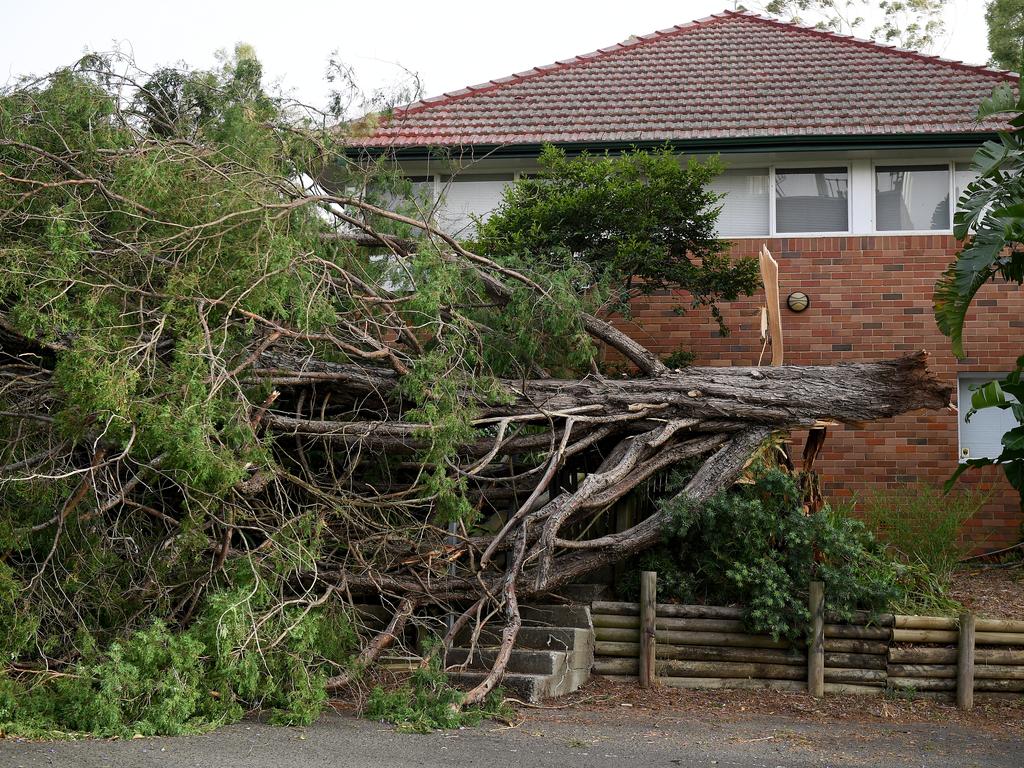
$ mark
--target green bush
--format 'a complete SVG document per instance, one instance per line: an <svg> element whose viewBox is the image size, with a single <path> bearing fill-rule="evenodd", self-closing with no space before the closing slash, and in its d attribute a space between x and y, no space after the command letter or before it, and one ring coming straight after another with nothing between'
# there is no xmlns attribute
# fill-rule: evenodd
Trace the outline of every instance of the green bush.
<svg viewBox="0 0 1024 768"><path fill-rule="evenodd" d="M28 681L0 675L0 733L50 737L83 734L105 737L122 737L198 733L241 718L249 710L269 711L276 724L308 724L318 716L326 699L324 684L328 670L347 663L356 646L356 637L345 613L323 609L307 611L299 607L263 614L270 603L257 591L231 590L212 595L202 616L186 630L176 632L159 620L100 651L91 646L89 635L83 635L85 646L81 660L66 671Z"/></svg>
<svg viewBox="0 0 1024 768"><path fill-rule="evenodd" d="M409 683L396 689L388 690L379 685L373 689L363 713L366 718L396 724L401 731L424 733L442 729L451 729L477 724L487 718L509 718L509 709L502 704L502 691L495 688L481 706L459 709L465 695L450 685L438 658L434 656L427 667L418 668L412 675Z"/></svg>
<svg viewBox="0 0 1024 768"><path fill-rule="evenodd" d="M698 507L682 497L674 497L662 505L669 515L663 531L663 545L642 557L637 570L658 570L658 589L660 598L724 604L738 603L746 607L746 620L751 630L794 639L804 636L808 625L807 590L812 577L825 581L827 609L848 616L855 610L881 611L904 595L903 568L886 557L884 550L862 523L826 508L815 514L804 514L800 490L792 477L779 469L755 468L752 482L721 493ZM636 593L635 573L624 587L626 594Z"/></svg>
<svg viewBox="0 0 1024 768"><path fill-rule="evenodd" d="M921 563L932 573L946 582L960 559L967 554L968 547L964 543L961 535L964 524L976 514L989 498L988 494L968 491L944 493L939 489L925 484L894 490L880 490L868 495L861 506L861 512L867 526L908 564Z"/></svg>

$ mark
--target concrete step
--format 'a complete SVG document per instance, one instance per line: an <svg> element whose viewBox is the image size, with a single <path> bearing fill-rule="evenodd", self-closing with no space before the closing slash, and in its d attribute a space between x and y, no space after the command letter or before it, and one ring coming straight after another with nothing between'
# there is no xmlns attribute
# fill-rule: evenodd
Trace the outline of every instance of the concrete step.
<svg viewBox="0 0 1024 768"><path fill-rule="evenodd" d="M582 647L593 647L593 631L589 629L570 627L547 627L525 626L520 629L515 644L517 648L541 650L566 650ZM501 644L501 628L488 626L480 632L476 645L484 647L491 647ZM458 647L466 647L471 644L472 632L468 627L457 635L454 645Z"/></svg>
<svg viewBox="0 0 1024 768"><path fill-rule="evenodd" d="M524 627L534 626L551 627L567 627L588 629L592 628L592 624L589 605L563 604L537 605L531 604L520 607L520 613Z"/></svg>
<svg viewBox="0 0 1024 768"><path fill-rule="evenodd" d="M555 692L558 686L553 684L554 679L548 676L524 674L506 674L499 685L504 690L505 694L529 703L537 703L546 698L561 694ZM466 690L476 686L486 678L488 672L482 671L449 672L448 678L451 683Z"/></svg>
<svg viewBox="0 0 1024 768"><path fill-rule="evenodd" d="M507 667L507 672L513 674L560 675L565 673L569 665L569 651L528 650L516 648L511 653ZM470 656L470 650L465 648L451 648L445 658L446 668L466 664L466 671L489 670L493 665L498 652L496 648L476 648Z"/></svg>
<svg viewBox="0 0 1024 768"><path fill-rule="evenodd" d="M614 599L613 589L607 584L600 583L596 584L569 584L562 587L555 593L575 604L584 604L588 605L596 601L609 601Z"/></svg>

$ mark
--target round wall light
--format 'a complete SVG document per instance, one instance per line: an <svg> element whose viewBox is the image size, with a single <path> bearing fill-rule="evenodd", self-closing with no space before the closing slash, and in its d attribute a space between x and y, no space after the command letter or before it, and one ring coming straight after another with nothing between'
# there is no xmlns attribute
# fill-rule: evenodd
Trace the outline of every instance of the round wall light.
<svg viewBox="0 0 1024 768"><path fill-rule="evenodd" d="M802 312L808 308L810 303L809 297L804 292L792 292L787 298L787 305L790 310L796 313Z"/></svg>

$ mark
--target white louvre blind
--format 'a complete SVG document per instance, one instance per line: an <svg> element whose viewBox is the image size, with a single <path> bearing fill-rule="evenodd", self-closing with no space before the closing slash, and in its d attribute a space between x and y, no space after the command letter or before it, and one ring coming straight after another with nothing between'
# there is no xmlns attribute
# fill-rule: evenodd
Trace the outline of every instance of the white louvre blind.
<svg viewBox="0 0 1024 768"><path fill-rule="evenodd" d="M722 237L769 235L769 170L764 168L727 170L712 181L709 188L716 193L725 195L721 203L722 207L718 220L718 235Z"/></svg>
<svg viewBox="0 0 1024 768"><path fill-rule="evenodd" d="M500 203L503 191L512 180L512 175L479 177L465 176L453 178L442 185L442 202L437 216L437 220L441 228L450 235L460 237L472 236L474 224L473 217L477 216L484 220Z"/></svg>
<svg viewBox="0 0 1024 768"><path fill-rule="evenodd" d="M1002 452L1001 438L1007 432L1018 424L1009 410L989 408L974 413L968 422L965 417L970 410L973 391L990 380L1005 378L1005 374L995 373L983 374L959 374L958 381L959 437L960 447L959 455L961 459L997 457ZM1012 400L1012 396L1006 395Z"/></svg>
<svg viewBox="0 0 1024 768"><path fill-rule="evenodd" d="M880 166L876 168L876 202L877 230L882 231L910 231L941 230L950 229L949 170L948 165L904 165L900 166Z"/></svg>
<svg viewBox="0 0 1024 768"><path fill-rule="evenodd" d="M776 186L776 232L781 233L803 233L846 232L849 228L848 193L849 181L847 168L842 167L828 168L777 168L775 172Z"/></svg>

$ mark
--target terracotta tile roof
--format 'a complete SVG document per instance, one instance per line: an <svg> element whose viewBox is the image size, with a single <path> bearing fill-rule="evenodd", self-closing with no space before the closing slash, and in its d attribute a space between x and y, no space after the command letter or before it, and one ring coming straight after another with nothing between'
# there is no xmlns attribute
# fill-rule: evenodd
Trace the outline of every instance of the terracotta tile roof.
<svg viewBox="0 0 1024 768"><path fill-rule="evenodd" d="M1016 82L1012 74L924 55L741 12L727 12L646 35L601 50L398 108L372 135L352 142L363 147L406 147L726 139L753 137L849 136L991 132L1001 125L974 121L978 103L1000 82Z"/></svg>

